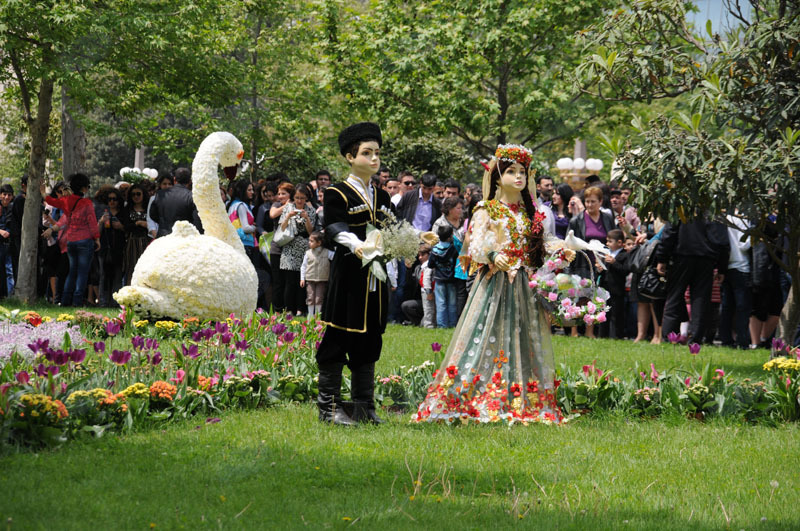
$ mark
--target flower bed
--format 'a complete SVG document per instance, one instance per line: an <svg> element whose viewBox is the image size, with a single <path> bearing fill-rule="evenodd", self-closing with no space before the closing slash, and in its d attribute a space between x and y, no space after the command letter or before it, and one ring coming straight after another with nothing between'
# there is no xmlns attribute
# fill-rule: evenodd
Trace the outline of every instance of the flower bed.
<svg viewBox="0 0 800 531"><path fill-rule="evenodd" d="M69 439L144 428L174 419L203 414L212 423L224 409L268 407L281 401L307 402L317 395L317 368L314 354L324 326L313 320L299 320L291 316L255 313L245 320L232 316L224 322L202 322L194 318L153 323L132 319L124 313L115 318L79 312L48 319L26 313L8 314L0 329L8 331L0 364L0 442L36 447L58 445ZM575 372L563 367L558 373L556 399L565 415L619 409L632 416L651 418L672 412L701 419L710 416L737 416L747 421L772 422L800 420L800 362L797 349L782 348L779 357L764 364L765 381L738 379L709 364L702 371L659 370L653 365L624 378L590 364ZM430 360L418 366L385 368L376 377L376 400L382 406L409 413L424 399L436 368ZM30 339L24 346L19 338L30 331ZM345 376L342 393L348 394L349 380ZM691 344L689 351L695 355L701 347ZM442 347L434 342L431 355Z"/></svg>
<svg viewBox="0 0 800 531"><path fill-rule="evenodd" d="M124 431L191 415L213 416L224 409L266 407L282 401L309 401L317 395L317 368L314 353L324 331L321 323L296 319L291 316L256 313L244 320L231 315L225 322L201 322L195 318L154 322L130 319L124 312L115 319L85 312L61 315L57 320L41 319L32 324L25 314L16 314L0 324L18 339L29 333L34 339L26 343L19 339L8 343L0 372L0 441L40 447L87 435L99 436L109 431ZM389 376L378 375L378 402L403 408L423 397L434 368L430 362L418 367L401 367L390 371ZM349 381L345 376L344 391L349 390Z"/></svg>

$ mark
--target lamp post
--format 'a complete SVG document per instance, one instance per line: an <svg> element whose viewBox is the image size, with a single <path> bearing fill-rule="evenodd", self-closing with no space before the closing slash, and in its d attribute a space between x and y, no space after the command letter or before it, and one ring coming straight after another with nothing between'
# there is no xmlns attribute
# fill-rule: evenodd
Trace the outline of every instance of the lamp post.
<svg viewBox="0 0 800 531"><path fill-rule="evenodd" d="M565 157L558 160L556 164L563 181L570 185L576 191L582 190L586 184L585 180L587 176L599 172L603 167L603 162L599 159L590 158L585 160L580 157L573 158Z"/></svg>

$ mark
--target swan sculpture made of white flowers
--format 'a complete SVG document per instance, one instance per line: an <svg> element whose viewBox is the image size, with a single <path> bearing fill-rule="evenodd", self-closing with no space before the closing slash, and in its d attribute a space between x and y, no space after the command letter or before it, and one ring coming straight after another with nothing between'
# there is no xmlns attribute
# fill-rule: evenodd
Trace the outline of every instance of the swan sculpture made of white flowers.
<svg viewBox="0 0 800 531"><path fill-rule="evenodd" d="M209 135L201 144L194 159L192 169L192 186L193 198L204 229L202 236L190 222L180 221L175 223L171 234L154 240L146 249L137 263L129 285L114 294L114 300L138 314L154 318L167 317L179 320L187 316L217 320L226 319L230 314L245 315L252 313L256 308L258 279L255 270L245 252L244 247L227 214L219 192L218 166L227 167L237 166L243 155L242 145L235 136L226 132L216 132Z"/></svg>

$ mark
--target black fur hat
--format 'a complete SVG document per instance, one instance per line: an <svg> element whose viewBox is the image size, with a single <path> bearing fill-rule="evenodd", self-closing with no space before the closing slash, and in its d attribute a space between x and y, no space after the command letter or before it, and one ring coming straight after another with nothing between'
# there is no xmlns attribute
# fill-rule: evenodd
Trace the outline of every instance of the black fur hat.
<svg viewBox="0 0 800 531"><path fill-rule="evenodd" d="M368 139L376 140L379 146L382 146L382 137L380 128L376 123L368 122L362 122L350 126L346 128L339 134L338 141L341 154L344 156L350 146L357 142Z"/></svg>

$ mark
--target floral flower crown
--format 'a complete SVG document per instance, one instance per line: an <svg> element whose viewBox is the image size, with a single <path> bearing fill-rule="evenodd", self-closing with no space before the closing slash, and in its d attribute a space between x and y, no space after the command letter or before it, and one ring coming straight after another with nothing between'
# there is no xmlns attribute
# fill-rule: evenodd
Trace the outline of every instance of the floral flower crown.
<svg viewBox="0 0 800 531"><path fill-rule="evenodd" d="M532 151L529 149L521 145L511 144L499 144L494 155L497 160L503 160L509 162L517 162L528 168L532 160Z"/></svg>

